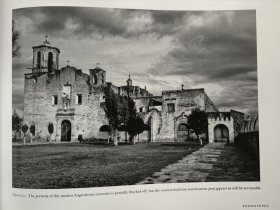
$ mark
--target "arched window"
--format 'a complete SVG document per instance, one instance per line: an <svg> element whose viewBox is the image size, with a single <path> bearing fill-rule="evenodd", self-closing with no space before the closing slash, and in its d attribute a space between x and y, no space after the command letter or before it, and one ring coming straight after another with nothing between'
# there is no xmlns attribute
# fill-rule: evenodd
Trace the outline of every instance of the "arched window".
<svg viewBox="0 0 280 210"><path fill-rule="evenodd" d="M102 74L102 84L104 84L105 83L104 74L103 72Z"/></svg>
<svg viewBox="0 0 280 210"><path fill-rule="evenodd" d="M41 68L41 53L39 50L37 53L37 68Z"/></svg>
<svg viewBox="0 0 280 210"><path fill-rule="evenodd" d="M97 83L97 77L94 73L93 78L93 84L96 85Z"/></svg>
<svg viewBox="0 0 280 210"><path fill-rule="evenodd" d="M109 132L110 131L110 127L107 125L102 125L99 129L100 132Z"/></svg>
<svg viewBox="0 0 280 210"><path fill-rule="evenodd" d="M179 125L178 130L179 131L188 131L187 125L183 123Z"/></svg>
<svg viewBox="0 0 280 210"><path fill-rule="evenodd" d="M51 72L53 67L53 54L54 53L50 52L48 54L48 71Z"/></svg>

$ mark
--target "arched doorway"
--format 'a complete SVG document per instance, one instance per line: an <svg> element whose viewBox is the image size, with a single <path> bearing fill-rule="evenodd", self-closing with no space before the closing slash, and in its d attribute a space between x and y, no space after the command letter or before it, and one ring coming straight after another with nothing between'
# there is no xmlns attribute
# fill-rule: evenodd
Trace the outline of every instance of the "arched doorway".
<svg viewBox="0 0 280 210"><path fill-rule="evenodd" d="M187 124L183 123L179 124L177 131L177 141L178 141L182 142L187 140L188 139L188 135L189 131L188 133L188 128Z"/></svg>
<svg viewBox="0 0 280 210"><path fill-rule="evenodd" d="M229 142L229 130L226 125L221 124L219 124L214 127L214 142Z"/></svg>
<svg viewBox="0 0 280 210"><path fill-rule="evenodd" d="M71 124L69 120L64 120L63 122L62 120L61 129L61 141L66 142L71 141Z"/></svg>
<svg viewBox="0 0 280 210"><path fill-rule="evenodd" d="M144 123L144 128L142 133L141 136L142 140L145 141L151 141L151 127L149 125L145 124Z"/></svg>

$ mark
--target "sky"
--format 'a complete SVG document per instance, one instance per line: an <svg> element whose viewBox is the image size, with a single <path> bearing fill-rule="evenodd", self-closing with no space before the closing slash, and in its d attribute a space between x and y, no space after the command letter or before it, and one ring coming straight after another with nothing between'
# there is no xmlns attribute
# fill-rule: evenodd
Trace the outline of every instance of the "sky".
<svg viewBox="0 0 280 210"><path fill-rule="evenodd" d="M16 29L22 33L19 42L21 46L21 57L13 60L13 108L21 112L23 108L24 88L24 73L31 73L32 62L33 56L32 47L42 44L47 34L51 46L61 49L59 69L66 66L69 58L69 65L83 70L83 72L88 73L88 69L96 67L97 63L106 73L107 80L118 86L125 85L129 72L134 85L145 87L154 95L160 95L162 90L169 90L180 89L183 83L185 89L198 88L204 88L208 95L221 111L228 111L232 109L252 115L258 114L257 67L256 10L214 11L174 11L152 10L137 10L98 8L66 7L36 7L13 10L13 17Z"/></svg>

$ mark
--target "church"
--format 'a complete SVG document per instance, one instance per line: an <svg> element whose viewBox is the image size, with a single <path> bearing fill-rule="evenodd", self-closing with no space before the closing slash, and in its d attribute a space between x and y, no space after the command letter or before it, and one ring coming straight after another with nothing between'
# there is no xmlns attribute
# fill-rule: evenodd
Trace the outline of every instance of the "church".
<svg viewBox="0 0 280 210"><path fill-rule="evenodd" d="M144 132L139 135L138 140L150 142L161 142L165 141L172 142L182 142L190 140L190 130L187 123L191 110L197 107L208 113L208 130L201 136L210 142L234 142L234 136L238 134L244 121L244 114L240 112L232 110L228 112L219 112L218 108L210 99L203 88L199 89L184 89L183 84L179 90L163 90L161 96L155 96L148 91L145 87L134 86L130 74L124 86L116 86L110 82L106 81L106 71L97 66L90 70L88 75L81 70L69 65L59 68L59 58L60 50L56 47L51 46L50 42L46 39L42 44L33 47L33 65L30 73L25 74L24 91L24 124L29 126L35 125L35 135L33 140L43 141L47 138L51 138L54 142L73 142L78 141L78 136L82 135L83 139L108 139L109 135L108 130L108 122L102 105L105 101L104 87L110 87L115 93L131 97L134 100L138 116L141 116L145 124ZM125 141L127 138L124 125L120 125L118 130L120 141ZM51 137L48 130L49 123L52 123L54 128Z"/></svg>

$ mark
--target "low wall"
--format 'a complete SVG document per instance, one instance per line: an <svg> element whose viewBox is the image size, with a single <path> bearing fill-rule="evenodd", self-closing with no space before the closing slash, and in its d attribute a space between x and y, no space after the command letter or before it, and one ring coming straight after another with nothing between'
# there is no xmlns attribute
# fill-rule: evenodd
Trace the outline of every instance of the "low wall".
<svg viewBox="0 0 280 210"><path fill-rule="evenodd" d="M259 131L255 131L251 132L247 132L238 134L235 138L235 144L243 148L244 148L250 153L259 159Z"/></svg>

